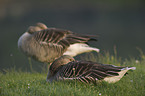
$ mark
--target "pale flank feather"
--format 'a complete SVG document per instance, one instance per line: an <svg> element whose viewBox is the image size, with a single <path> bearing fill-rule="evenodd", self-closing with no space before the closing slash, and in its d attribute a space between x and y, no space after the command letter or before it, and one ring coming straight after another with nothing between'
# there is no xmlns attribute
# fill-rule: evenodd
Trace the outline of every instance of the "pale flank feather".
<svg viewBox="0 0 145 96"><path fill-rule="evenodd" d="M120 72L118 72L119 75L118 76L108 77L104 78L104 82L105 81L109 83L114 83L120 80L125 74L128 70L135 70L137 68L135 67L124 67L126 68L122 68Z"/></svg>

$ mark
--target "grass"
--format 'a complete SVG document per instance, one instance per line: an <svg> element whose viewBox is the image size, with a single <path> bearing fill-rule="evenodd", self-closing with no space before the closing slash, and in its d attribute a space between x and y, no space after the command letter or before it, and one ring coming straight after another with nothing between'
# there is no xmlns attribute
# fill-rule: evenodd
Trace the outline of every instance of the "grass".
<svg viewBox="0 0 145 96"><path fill-rule="evenodd" d="M6 72L0 72L0 96L145 96L145 55L141 54L140 59L141 60L137 60L134 58L132 58L128 60L121 60L121 58L117 58L117 56L116 55L112 56L108 53L105 53L105 55L99 54L95 56L91 54L85 56L85 60L89 60L97 62L99 62L107 64L112 64L120 66L135 66L137 69L135 71L131 72L126 76L123 77L119 82L112 84L107 83L105 82L97 83L96 85L90 84L86 84L76 81L67 81L63 82L63 81L56 82L50 83L52 84L46 82L46 77L47 73L45 72L40 73L36 72L22 72L20 69L19 71L14 69L8 70L3 70Z"/></svg>

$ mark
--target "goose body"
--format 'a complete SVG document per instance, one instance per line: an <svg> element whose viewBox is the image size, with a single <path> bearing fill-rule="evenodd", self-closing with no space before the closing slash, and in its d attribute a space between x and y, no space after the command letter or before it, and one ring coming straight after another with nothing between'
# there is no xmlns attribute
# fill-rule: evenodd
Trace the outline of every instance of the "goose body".
<svg viewBox="0 0 145 96"><path fill-rule="evenodd" d="M30 26L27 32L26 32L19 38L18 43L18 47L22 52L28 56L33 58L38 61L43 62L51 63L52 62L57 58L63 55L68 55L72 56L72 57L82 53L87 52L94 51L99 52L99 49L91 47L86 44L88 41L95 40L97 41L98 40L93 37L95 36L82 35L76 34L68 30L59 29L55 28L47 28L47 26L46 25L42 23L39 23L35 26Z"/></svg>
<svg viewBox="0 0 145 96"><path fill-rule="evenodd" d="M85 61L75 61L72 57L68 56L62 56L54 61L51 65L48 72L47 79L48 82L56 81L61 80L73 80L75 79L85 83L95 83L96 81L103 80L109 83L114 83L120 80L128 70L135 70L135 67L121 67L112 65L96 63L97 62Z"/></svg>

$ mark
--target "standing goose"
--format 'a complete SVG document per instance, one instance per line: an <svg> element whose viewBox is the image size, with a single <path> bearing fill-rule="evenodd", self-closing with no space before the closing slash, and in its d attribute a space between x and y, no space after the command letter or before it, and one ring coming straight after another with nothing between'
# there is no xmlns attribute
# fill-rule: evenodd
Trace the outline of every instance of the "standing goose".
<svg viewBox="0 0 145 96"><path fill-rule="evenodd" d="M27 32L26 32L19 38L18 43L18 47L22 52L28 56L33 58L38 61L43 62L50 63L54 61L57 58L63 55L68 55L72 56L72 57L82 53L87 52L94 51L99 52L99 49L91 47L90 48L87 44L88 41L93 41L93 40L97 41L97 39L93 38L96 36L82 35L76 34L70 31L61 29L53 28L47 28L47 26L45 24L41 23L37 23L36 26L31 26L29 27Z"/></svg>
<svg viewBox="0 0 145 96"><path fill-rule="evenodd" d="M120 67L112 65L96 63L97 62L85 61L75 61L73 57L65 55L57 59L51 64L47 75L47 79L45 79L49 82L61 80L73 80L75 79L85 83L94 83L98 80L103 80L109 83L114 83L120 80L124 75L127 71L131 69L134 70L137 68L133 67Z"/></svg>

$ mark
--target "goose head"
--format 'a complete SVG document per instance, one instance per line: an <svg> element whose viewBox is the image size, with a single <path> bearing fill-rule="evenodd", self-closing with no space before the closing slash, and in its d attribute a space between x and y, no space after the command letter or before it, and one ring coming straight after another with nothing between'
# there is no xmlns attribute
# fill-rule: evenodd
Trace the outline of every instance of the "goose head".
<svg viewBox="0 0 145 96"><path fill-rule="evenodd" d="M44 24L39 22L39 23L36 24L36 26L42 29L47 29L48 27Z"/></svg>
<svg viewBox="0 0 145 96"><path fill-rule="evenodd" d="M68 55L64 55L54 61L50 66L47 76L47 80L48 82L50 78L55 78L55 76L54 76L58 71L60 67L69 63L70 62L74 61L76 60L72 57Z"/></svg>
<svg viewBox="0 0 145 96"><path fill-rule="evenodd" d="M40 27L36 26L30 26L27 31L28 33L33 34L35 32L42 30Z"/></svg>
<svg viewBox="0 0 145 96"><path fill-rule="evenodd" d="M33 34L35 32L40 31L48 28L47 27L45 24L41 23L37 23L36 26L30 26L27 31L28 33Z"/></svg>

